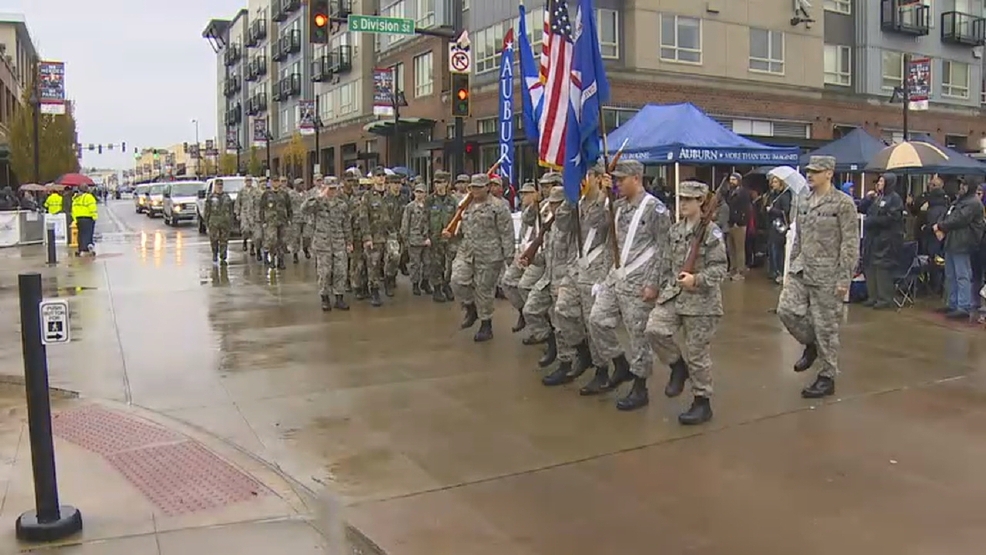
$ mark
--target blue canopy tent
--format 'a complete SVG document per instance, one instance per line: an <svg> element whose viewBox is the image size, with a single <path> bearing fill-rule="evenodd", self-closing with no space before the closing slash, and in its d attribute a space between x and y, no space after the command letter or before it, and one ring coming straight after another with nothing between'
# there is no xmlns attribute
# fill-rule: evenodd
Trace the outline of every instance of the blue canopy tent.
<svg viewBox="0 0 986 555"><path fill-rule="evenodd" d="M836 172L861 172L873 157L887 146L884 142L874 137L861 128L857 128L847 134L801 157L801 166L805 166L811 156L832 156L836 158Z"/></svg>
<svg viewBox="0 0 986 555"><path fill-rule="evenodd" d="M943 145L934 140L930 135L924 134L913 134L910 138L914 141L918 141L928 143L942 151L949 157L946 165L926 167L910 171L909 173L931 174L936 173L942 175L982 175L986 174L986 165L975 159L960 152Z"/></svg>

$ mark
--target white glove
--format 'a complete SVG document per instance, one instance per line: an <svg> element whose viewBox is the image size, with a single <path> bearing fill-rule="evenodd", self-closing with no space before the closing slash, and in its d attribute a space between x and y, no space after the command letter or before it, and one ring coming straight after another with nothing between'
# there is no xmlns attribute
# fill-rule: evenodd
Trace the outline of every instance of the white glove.
<svg viewBox="0 0 986 555"><path fill-rule="evenodd" d="M599 283L593 285L591 289L591 293L594 298L598 296L604 289L604 285L602 284L597 284Z"/></svg>

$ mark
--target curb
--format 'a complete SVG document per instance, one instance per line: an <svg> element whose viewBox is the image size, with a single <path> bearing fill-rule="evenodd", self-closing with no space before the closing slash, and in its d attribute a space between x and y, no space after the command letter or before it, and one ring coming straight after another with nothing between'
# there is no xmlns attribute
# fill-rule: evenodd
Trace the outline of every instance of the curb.
<svg viewBox="0 0 986 555"><path fill-rule="evenodd" d="M77 399L81 396L78 392L53 386L49 386L49 394L51 398L68 399ZM0 384L10 385L22 387L26 387L24 376L4 374L0 374Z"/></svg>

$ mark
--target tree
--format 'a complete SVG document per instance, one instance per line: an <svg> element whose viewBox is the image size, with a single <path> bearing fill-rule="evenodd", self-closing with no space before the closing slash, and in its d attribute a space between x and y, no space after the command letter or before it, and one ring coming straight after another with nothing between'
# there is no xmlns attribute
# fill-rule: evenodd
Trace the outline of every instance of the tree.
<svg viewBox="0 0 986 555"><path fill-rule="evenodd" d="M201 160L201 165L200 176L212 176L216 175L216 165L211 157L203 157Z"/></svg>
<svg viewBox="0 0 986 555"><path fill-rule="evenodd" d="M36 180L42 184L53 181L65 173L78 172L80 168L76 150L76 125L73 115L68 112L64 115L53 115L41 114L39 131L40 157L40 175L35 177L34 166L34 108L29 101L33 83L29 83L24 92L23 103L17 109L9 129L10 155L10 165L20 183L26 183Z"/></svg>
<svg viewBox="0 0 986 555"><path fill-rule="evenodd" d="M247 172L249 175L257 177L262 176L264 171L263 162L260 158L257 147L251 147L249 156Z"/></svg>
<svg viewBox="0 0 986 555"><path fill-rule="evenodd" d="M307 153L307 149L301 136L300 132L296 132L281 152L282 166L289 177L301 177L301 168L305 160Z"/></svg>
<svg viewBox="0 0 986 555"><path fill-rule="evenodd" d="M235 154L225 153L220 155L218 163L220 173L227 176L236 175L239 171L237 167L237 157Z"/></svg>

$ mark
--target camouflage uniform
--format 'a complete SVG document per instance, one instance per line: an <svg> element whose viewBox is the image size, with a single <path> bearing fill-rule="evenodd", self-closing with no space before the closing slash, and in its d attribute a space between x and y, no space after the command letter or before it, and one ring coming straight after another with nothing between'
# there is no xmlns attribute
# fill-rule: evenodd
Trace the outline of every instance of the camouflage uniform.
<svg viewBox="0 0 986 555"><path fill-rule="evenodd" d="M317 192L301 202L300 213L311 219L319 292L325 309L330 294L335 295L338 308L342 308L341 302L346 286L346 279L348 268L348 251L353 245L352 229L347 199L337 194L330 198ZM330 177L326 187L338 190L338 183Z"/></svg>
<svg viewBox="0 0 986 555"><path fill-rule="evenodd" d="M520 266L515 259L508 263L500 283L506 297L513 307L521 311L527 299L530 288L520 288L521 280L530 265L526 268ZM540 229L538 214L539 205L535 203L524 208L521 217L519 252L523 253L537 237ZM520 193L529 193L537 191L531 183L525 183L521 188Z"/></svg>
<svg viewBox="0 0 986 555"><path fill-rule="evenodd" d="M426 202L419 203L415 200L408 203L405 207L403 213L400 233L402 240L407 246L409 257L409 273L412 284L417 288L425 276L424 270L428 267L430 246L429 214ZM426 192L423 184L415 185L415 191Z"/></svg>
<svg viewBox="0 0 986 555"><path fill-rule="evenodd" d="M447 299L447 293L451 293L450 284L451 268L454 256L450 245L453 239L442 237L442 232L452 219L456 211L456 201L446 188L445 194L432 193L427 200L429 235L431 242L428 276L431 284L435 290L435 301L442 302ZM449 176L448 172L438 171L435 175L435 181L448 184Z"/></svg>
<svg viewBox="0 0 986 555"><path fill-rule="evenodd" d="M812 190L804 201L800 201L795 226L795 238L790 257L790 269L779 299L777 314L791 335L806 347L804 355L795 367L797 371L806 370L818 357L821 362L816 383L801 393L806 397L820 397L818 390L820 386L826 395L834 393L834 379L838 372L839 333L843 300L836 292L838 288L848 288L859 257L859 227L855 206L850 197L833 187L823 194ZM809 172L834 171L835 158L827 156L813 156L807 168Z"/></svg>
<svg viewBox="0 0 986 555"><path fill-rule="evenodd" d="M358 227L364 243L373 243L368 250L364 244L364 254L366 262L368 285L372 293L376 294L384 280L384 254L391 231L394 227L391 221L391 212L384 198L385 193L375 190L371 190L364 194L360 202L359 208Z"/></svg>
<svg viewBox="0 0 986 555"><path fill-rule="evenodd" d="M399 271L403 247L400 238L400 224L404 208L409 201L398 192L387 191L384 195L384 203L386 207L390 224L386 234L385 249L383 256L383 272L388 294L392 294L392 288L396 288L396 277ZM400 175L388 175L388 188L400 183Z"/></svg>
<svg viewBox="0 0 986 555"><path fill-rule="evenodd" d="M544 242L535 257L538 264L544 267L544 272L531 289L523 308L523 313L530 332L528 344L543 339L554 341L550 336L552 329L549 317L558 295L558 290L569 271L569 267L577 254L575 246L575 238L572 234L574 219L574 206L567 204L562 186L554 186L548 198L549 205L555 205L553 221L545 235ZM544 179L552 179L560 183L561 175L551 171ZM549 364L553 361L545 361Z"/></svg>
<svg viewBox="0 0 986 555"><path fill-rule="evenodd" d="M296 261L301 248L301 236L304 216L301 212L300 208L304 198L301 192L298 191L298 180L296 180L295 186L287 189L288 195L291 201L292 215L290 222L286 227L286 236L285 241L287 249L293 254Z"/></svg>
<svg viewBox="0 0 986 555"><path fill-rule="evenodd" d="M362 234L359 225L360 206L359 179L358 175L347 175L345 179L345 187L343 193L348 204L352 236L354 237L353 252L349 259L348 282L351 288L356 291L358 300L364 298L367 293L367 275Z"/></svg>
<svg viewBox="0 0 986 555"><path fill-rule="evenodd" d="M282 188L272 188L263 193L260 200L260 219L263 229L263 235L264 249L272 256L271 264L273 265L276 259L278 266L283 265L283 257L285 253L285 241L289 225L293 216L291 199L288 192Z"/></svg>
<svg viewBox="0 0 986 555"><path fill-rule="evenodd" d="M497 277L504 260L512 260L515 252L513 225L510 213L503 204L488 196L483 202L472 202L464 212L459 230L463 236L452 267L452 286L466 309L466 327L470 327L477 318L483 322L474 339L480 342L492 338L492 315ZM476 174L471 177L471 188L482 188L488 186L489 180L485 174Z"/></svg>
<svg viewBox="0 0 986 555"><path fill-rule="evenodd" d="M314 235L314 215L305 214L302 222L301 245L301 249L307 256L312 247ZM313 181L313 186L302 193L303 201L315 197L318 192L317 187L320 187L324 182L321 174L315 174ZM338 182L335 180L336 188L338 188ZM340 196L341 190L336 196Z"/></svg>
<svg viewBox="0 0 986 555"><path fill-rule="evenodd" d="M664 285L659 294L646 326L646 333L655 352L661 361L672 368L672 381L691 379L693 396L709 399L713 392L710 345L723 312L720 285L729 272L722 230L713 221L708 224L701 239L697 238L698 223L682 220L672 225L670 232L670 242L661 265L665 273L662 280ZM677 276L683 271L685 263L693 246L700 239L701 244L692 274L695 278L695 291L684 290L679 284ZM679 185L679 197L703 199L709 191L705 183L685 182ZM676 334L680 336L680 341L675 340Z"/></svg>
<svg viewBox="0 0 986 555"><path fill-rule="evenodd" d="M248 240L252 240L250 245L251 253L259 246L259 237L253 237L253 232L255 228L254 219L255 210L254 206L257 199L256 193L257 189L253 182L250 178L242 189L238 194L234 204L234 211L240 224L240 228L244 249Z"/></svg>
<svg viewBox="0 0 986 555"><path fill-rule="evenodd" d="M256 256L258 261L262 260L265 246L263 232L264 225L261 219L261 199L266 191L270 190L269 184L265 183L256 185L252 194L252 215L251 220L252 226L251 235L256 248Z"/></svg>
<svg viewBox="0 0 986 555"><path fill-rule="evenodd" d="M213 192L206 200L204 208L204 222L208 231L214 261L218 259L223 262L227 261L228 242L233 224L234 212L234 202L227 193Z"/></svg>

